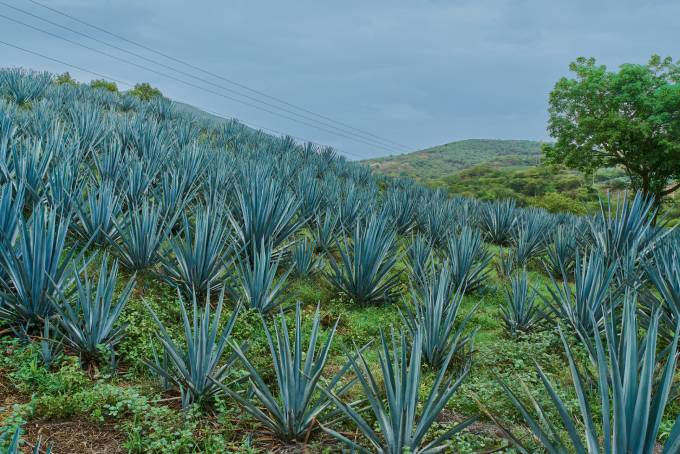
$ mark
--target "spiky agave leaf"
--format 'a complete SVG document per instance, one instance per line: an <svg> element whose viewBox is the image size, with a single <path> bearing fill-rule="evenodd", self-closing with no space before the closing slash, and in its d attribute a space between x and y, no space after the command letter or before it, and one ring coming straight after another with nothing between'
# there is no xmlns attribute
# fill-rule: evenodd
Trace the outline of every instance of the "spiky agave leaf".
<svg viewBox="0 0 680 454"><path fill-rule="evenodd" d="M187 295L194 293L200 296L217 291L222 287L222 279L225 267L231 248L227 246L230 242L230 236L222 215L213 208L206 207L198 209L195 215L195 226L191 224L187 216L183 214L182 229L181 235L170 240L170 246L175 259L163 258L163 275L165 279L182 290Z"/></svg>
<svg viewBox="0 0 680 454"><path fill-rule="evenodd" d="M542 255L549 240L552 228L550 216L545 212L541 210L525 210L522 215L518 219L513 229L512 234L511 242L514 247L514 252L513 257L518 267L526 267L532 259Z"/></svg>
<svg viewBox="0 0 680 454"><path fill-rule="evenodd" d="M386 193L384 203L387 216L391 219L395 229L400 234L406 234L414 227L416 220L416 207L417 199L409 191L392 188Z"/></svg>
<svg viewBox="0 0 680 454"><path fill-rule="evenodd" d="M544 318L544 314L541 309L538 303L538 296L536 290L529 288L528 281L528 273L524 270L519 274L514 275L511 280L511 284L509 289L506 288L506 299L505 304L501 309L504 323L507 330L513 336L520 332L529 332Z"/></svg>
<svg viewBox="0 0 680 454"><path fill-rule="evenodd" d="M273 259L272 245L263 243L258 247L252 247L250 253L244 258L239 258L239 268L242 288L244 299L252 309L256 309L263 314L267 313L278 306L281 302L280 298L286 279L293 269L289 270L277 279L276 275L279 263L278 259Z"/></svg>
<svg viewBox="0 0 680 454"><path fill-rule="evenodd" d="M314 256L314 251L316 248L316 244L314 240L310 240L305 237L296 242L296 243L293 247L291 252L294 269L294 273L298 276L306 277L318 270L319 262Z"/></svg>
<svg viewBox="0 0 680 454"><path fill-rule="evenodd" d="M324 214L315 216L312 222L312 234L316 244L317 252L324 252L329 251L336 245L336 241L339 229L338 217L334 215L330 208L327 208Z"/></svg>
<svg viewBox="0 0 680 454"><path fill-rule="evenodd" d="M480 228L487 240L495 244L502 245L508 244L512 234L513 229L517 220L517 213L516 202L513 200L504 200L502 201L488 202L482 206L479 215Z"/></svg>
<svg viewBox="0 0 680 454"><path fill-rule="evenodd" d="M21 454L22 450L20 449L21 441L21 428L16 428L11 437L8 441L9 443L6 448L7 449L6 454ZM34 454L52 454L52 446L47 446L43 452L42 445L42 439L39 437L31 452ZM9 431L5 433L0 435L0 447L7 441L7 436L11 433Z"/></svg>
<svg viewBox="0 0 680 454"><path fill-rule="evenodd" d="M449 235L453 226L452 219L452 215L449 204L445 201L435 200L421 208L418 218L418 225L420 232L426 236L434 247L440 247L445 245Z"/></svg>
<svg viewBox="0 0 680 454"><path fill-rule="evenodd" d="M147 270L155 266L160 260L159 249L169 234L169 227L174 225L175 219L165 220L161 214L161 208L145 199L139 208L132 207L128 210L126 222L122 225L116 222L116 228L120 236L119 241L113 243L118 258L122 266L126 269L134 272Z"/></svg>
<svg viewBox="0 0 680 454"><path fill-rule="evenodd" d="M69 119L73 127L71 130L74 136L75 141L83 152L89 152L92 150L97 149L106 138L110 131L110 125L107 117L103 115L99 106L89 103L76 102L70 106L67 111Z"/></svg>
<svg viewBox="0 0 680 454"><path fill-rule="evenodd" d="M299 173L295 181L296 182L295 189L296 197L300 200L299 215L300 217L309 221L319 214L323 205L324 197L322 185L311 170L307 170Z"/></svg>
<svg viewBox="0 0 680 454"><path fill-rule="evenodd" d="M103 347L111 352L124 335L125 326L116 324L118 319L134 288L134 278L130 279L116 299L114 294L118 280L118 262L114 261L109 269L109 256L104 254L99 271L96 284L86 270L83 279L76 275L76 286L77 290L72 301L68 298L62 298L56 305L56 309L60 316L58 320L65 334L65 340L71 349L77 352L83 365L95 364L99 362L101 354L99 350Z"/></svg>
<svg viewBox="0 0 680 454"><path fill-rule="evenodd" d="M547 246L547 258L546 265L550 273L557 274L561 273L560 266L563 266L567 272L571 272L575 263L578 243L575 225L569 224L567 225L558 225L551 242Z"/></svg>
<svg viewBox="0 0 680 454"><path fill-rule="evenodd" d="M42 336L40 339L40 353L43 364L48 371L53 365L62 352L63 344L63 336L56 327L52 325L51 317L45 317L44 322Z"/></svg>
<svg viewBox="0 0 680 454"><path fill-rule="evenodd" d="M420 399L419 391L423 381L421 370L422 334L416 331L411 347L409 348L406 334L400 333L397 337L393 330L390 341L381 330L381 347L379 353L379 362L383 380L376 376L362 353L358 352L354 355L348 355L350 364L360 383L369 405L371 416L376 419L377 430L352 406L342 401L340 397L331 392L328 393L340 410L355 424L374 451L370 451L336 431L329 428L323 428L326 432L337 438L354 450L362 452L376 452L390 454L400 454L407 452L417 454L429 454L443 451L446 441L472 423L476 418L469 418L428 443L424 442L426 436L442 409L457 390L467 374L467 369L457 376L447 374L447 367L454 353L450 352L437 372L434 381L429 388L424 399Z"/></svg>
<svg viewBox="0 0 680 454"><path fill-rule="evenodd" d="M395 232L388 227L386 217L376 217L368 221L367 226L357 223L353 231L351 239L346 236L338 247L341 257L340 264L329 254L329 259L332 271L325 273L327 280L338 289L360 304L368 304L391 299L392 292L398 281L398 275L388 276L398 259L395 247Z"/></svg>
<svg viewBox="0 0 680 454"><path fill-rule="evenodd" d="M428 238L423 235L419 234L414 237L412 242L407 251L407 260L410 271L410 278L414 281L420 281L425 278L432 262L433 258L433 248Z"/></svg>
<svg viewBox="0 0 680 454"><path fill-rule="evenodd" d="M670 231L654 225L656 210L653 197L647 198L638 191L630 202L627 192L617 196L616 200L612 200L611 196L607 196L606 203L600 199L600 212L594 219L590 220L590 234L596 247L601 250L607 265L618 263L619 273L616 277L620 284L628 285L632 281L638 281L644 278L643 268L650 256L651 249ZM616 207L613 211L612 205Z"/></svg>
<svg viewBox="0 0 680 454"><path fill-rule="evenodd" d="M18 225L21 218L24 202L24 190L21 184L16 190L12 184L5 184L0 186L0 241L5 241L9 244L14 244Z"/></svg>
<svg viewBox="0 0 680 454"><path fill-rule="evenodd" d="M616 264L606 266L604 258L600 252L592 249L589 254L577 254L573 273L569 273L562 264L561 271L561 283L552 275L552 286L547 287L550 296L544 300L553 313L563 320L578 334L589 337L601 330L605 315L616 299L615 289L612 288L613 277L616 270ZM574 285L569 284L573 279Z"/></svg>
<svg viewBox="0 0 680 454"><path fill-rule="evenodd" d="M122 211L121 202L116 190L112 183L104 182L96 188L90 188L86 193L85 199L79 202L76 206L74 230L83 240L92 242L95 245L101 247L108 245L109 243L117 241L119 234L118 230L116 226Z"/></svg>
<svg viewBox="0 0 680 454"><path fill-rule="evenodd" d="M237 304L226 323L221 322L224 298L224 290L220 293L213 315L210 291L205 296L206 303L201 311L198 306L198 299L195 292L192 296L192 318L190 319L180 292L179 301L183 330L183 338L177 343L170 335L165 325L151 308L148 308L159 330L156 335L168 357L164 368L158 361L146 363L157 374L176 385L182 394L182 404L185 409L192 404L208 405L216 393L220 391L219 384L225 379L236 359L236 355L230 355L225 358L225 352L241 306Z"/></svg>
<svg viewBox="0 0 680 454"><path fill-rule="evenodd" d="M234 350L247 370L254 395L259 405L223 386L228 394L242 404L246 411L254 417L280 439L286 442L307 440L316 423L322 424L337 415L332 411L326 411L332 402L328 395L338 384L348 369L348 365L342 368L326 383L322 383L322 375L328 359L330 349L337 326L337 322L330 330L324 342L320 346L320 315L318 305L314 316L306 352L303 340L302 311L299 301L296 306L294 331L292 344L285 315L282 310L274 325L274 336L263 318L262 321L273 363L276 380L276 394L270 386L239 346L233 345ZM354 380L342 385L341 390L336 393L341 395L350 388ZM319 387L327 392L319 393Z"/></svg>
<svg viewBox="0 0 680 454"><path fill-rule="evenodd" d="M46 208L43 204L38 204L29 219L22 218L19 222L16 246L0 238L0 267L5 270L7 277L2 283L0 298L3 302L0 306L0 318L15 326L33 327L37 324L42 325L42 319L53 314L54 308L51 301L61 294L68 293L75 276L83 269L74 265L80 262L85 251L84 248L79 254L77 244L67 250L66 241L69 226L67 217L59 216L58 210ZM83 261L82 268L87 262Z"/></svg>
<svg viewBox="0 0 680 454"><path fill-rule="evenodd" d="M32 205L36 204L42 197L45 191L48 172L52 161L54 157L53 147L45 146L39 141L31 139L21 142L12 149L12 162L17 179L26 189L26 196L27 202Z"/></svg>
<svg viewBox="0 0 680 454"><path fill-rule="evenodd" d="M643 292L643 302L649 306L647 311L650 315L659 303L662 310L662 332L667 335L671 333L676 325L680 320L680 240L669 240L665 245L654 250L652 263L645 266L647 276L658 293L659 298L647 291Z"/></svg>
<svg viewBox="0 0 680 454"><path fill-rule="evenodd" d="M449 353L453 351L456 356L463 357L467 356L473 350L473 341L476 330L466 333L466 328L477 307L473 308L461 321L459 315L464 292L464 287L455 284L449 263L445 262L437 271L432 265L429 274L422 280L411 283L410 294L410 301L404 304L401 316L410 333L414 338L419 331L422 337L422 355L427 363L436 368L441 367L447 359ZM467 362L468 358L462 358Z"/></svg>
<svg viewBox="0 0 680 454"><path fill-rule="evenodd" d="M460 287L467 292L472 291L482 286L487 278L490 271L488 266L494 256L486 249L479 230L468 227L463 227L459 233L452 234L449 238L447 244L448 258L450 262L453 282L456 287Z"/></svg>
<svg viewBox="0 0 680 454"><path fill-rule="evenodd" d="M300 202L277 181L270 169L258 167L246 167L241 176L236 187L237 195L237 204L236 208L229 218L243 248L248 248L271 242L272 246L276 249L302 226L306 220L296 215Z"/></svg>
<svg viewBox="0 0 680 454"><path fill-rule="evenodd" d="M12 101L21 106L36 100L42 96L52 81L52 76L45 72L28 71L21 68L11 68L0 71L0 83L1 91Z"/></svg>
<svg viewBox="0 0 680 454"><path fill-rule="evenodd" d="M670 348L657 353L657 340L659 312L654 313L645 335L639 339L640 328L636 315L636 299L633 293L627 292L624 300L622 317L610 312L605 323L605 343L598 334L594 337L592 362L597 371L598 402L592 402L587 386L582 377L564 332L560 329L560 334L567 357L575 393L579 402L580 418L573 417L540 367L536 364L538 374L551 400L551 404L559 415L561 427L568 436L566 445L555 427L540 423L545 419L532 417L532 412L508 386L501 381L501 385L543 447L551 454L568 452L613 454L626 452L645 453L657 452L657 443L660 425L666 408L676 366L678 341L680 337L680 324L676 328ZM680 416L676 416L675 426L661 449L664 454L676 453L680 445ZM547 412L547 408L533 400L533 404L540 416ZM595 409L599 409L599 418L593 414Z"/></svg>

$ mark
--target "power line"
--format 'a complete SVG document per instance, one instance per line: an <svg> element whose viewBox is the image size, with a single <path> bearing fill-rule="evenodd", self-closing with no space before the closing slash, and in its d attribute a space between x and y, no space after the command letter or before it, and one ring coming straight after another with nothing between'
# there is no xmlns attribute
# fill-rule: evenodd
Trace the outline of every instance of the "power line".
<svg viewBox="0 0 680 454"><path fill-rule="evenodd" d="M371 139L365 139L357 135L340 130L340 132L330 130L320 126L271 110L195 84L137 63L100 50L33 26L13 18L0 14L0 16L6 19L37 31L44 33L88 50L151 72L158 75L171 79L186 85L242 104L268 113L277 116L311 127L358 142L363 143L372 147L377 147L394 153L394 150L383 145ZM0 0L0 4L3 4L32 17L96 41L124 52L130 53L124 49L114 46L90 36L79 32L70 28L12 6ZM280 108L276 106L236 92L237 95L252 99L263 104L300 116L300 115ZM226 88L222 88L233 93L234 91ZM141 58L145 58L132 53L131 54ZM205 79L198 78L200 81ZM331 125L332 128L338 129Z"/></svg>
<svg viewBox="0 0 680 454"><path fill-rule="evenodd" d="M63 60L48 56L38 52L4 41L0 40L0 44L17 49L21 51L59 64L108 80L115 82L122 86L133 88L135 84L119 79L63 61ZM220 114L204 109L199 106L194 106L199 109L226 120L233 119L225 115ZM267 128L251 125L238 119L236 120L248 126L268 130L276 133L286 135L285 133ZM335 148L340 153L363 159L363 157L346 151ZM323 145L314 141L298 137L294 137L305 142L310 142L321 146ZM186 101L175 99L175 101L186 103Z"/></svg>
<svg viewBox="0 0 680 454"><path fill-rule="evenodd" d="M361 133L406 149L410 149L410 147L394 141L339 121L276 97L255 89L231 79L225 77L192 64L129 39L125 37L83 20L37 1L33 0L28 0L32 3L76 22L94 29L150 52L195 70L219 79L238 87L301 111L324 119Z"/></svg>

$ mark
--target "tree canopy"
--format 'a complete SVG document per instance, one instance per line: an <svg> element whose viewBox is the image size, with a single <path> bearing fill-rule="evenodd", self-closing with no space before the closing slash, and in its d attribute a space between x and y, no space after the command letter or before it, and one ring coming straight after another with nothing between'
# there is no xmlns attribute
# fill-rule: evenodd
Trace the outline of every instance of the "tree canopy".
<svg viewBox="0 0 680 454"><path fill-rule="evenodd" d="M129 95L130 94L138 98L143 101L148 101L158 96L162 96L162 93L159 89L152 86L148 83L135 84L134 88L129 91Z"/></svg>
<svg viewBox="0 0 680 454"><path fill-rule="evenodd" d="M93 88L98 89L102 89L107 90L111 92L118 92L118 88L116 83L102 79L98 79L96 80L92 80L89 85Z"/></svg>
<svg viewBox="0 0 680 454"><path fill-rule="evenodd" d="M549 132L556 142L544 145L544 152L549 161L590 173L602 167L620 167L628 174L631 189L641 191L647 196L654 196L657 204L680 187L680 83L680 65L669 58L662 59L655 54L646 65L636 64L621 64L618 71L608 71L606 66L597 64L595 59L580 58L570 64L570 70L576 74L574 78L563 77L556 84L549 97Z"/></svg>

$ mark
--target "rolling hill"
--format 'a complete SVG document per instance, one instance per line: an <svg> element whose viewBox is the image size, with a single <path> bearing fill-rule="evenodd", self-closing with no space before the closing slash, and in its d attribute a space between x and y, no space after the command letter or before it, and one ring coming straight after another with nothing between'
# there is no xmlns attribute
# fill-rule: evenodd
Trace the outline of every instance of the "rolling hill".
<svg viewBox="0 0 680 454"><path fill-rule="evenodd" d="M470 139L450 143L406 154L384 157L366 161L375 170L386 175L400 177L410 177L422 182L437 180L462 170L484 163L492 163L496 166L503 167L522 167L535 165L540 157L540 150L541 142L525 140L504 140Z"/></svg>

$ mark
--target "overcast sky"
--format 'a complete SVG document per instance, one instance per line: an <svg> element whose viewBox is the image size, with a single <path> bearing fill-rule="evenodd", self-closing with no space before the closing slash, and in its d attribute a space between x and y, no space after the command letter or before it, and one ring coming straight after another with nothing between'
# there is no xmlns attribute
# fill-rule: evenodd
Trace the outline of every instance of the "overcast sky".
<svg viewBox="0 0 680 454"><path fill-rule="evenodd" d="M370 157L414 150L466 138L546 139L547 95L558 77L568 74L568 63L579 56L592 56L613 68L624 62L646 62L652 53L680 57L680 1L671 1L552 1L544 0L454 1L346 0L342 1L168 0L40 0L61 11L169 55L299 106L401 144L382 148L291 121L76 46L0 17L0 40L130 83L147 81L160 88L167 96L231 117L339 148L355 156ZM131 60L137 59L8 7L3 2L206 79L215 86L176 73L175 77L232 97L220 87L239 88L155 55L44 9L27 0L1 0L0 13L48 31ZM96 76L0 44L0 65L69 72L78 79L88 81ZM167 69L155 67L162 73L172 73Z"/></svg>

